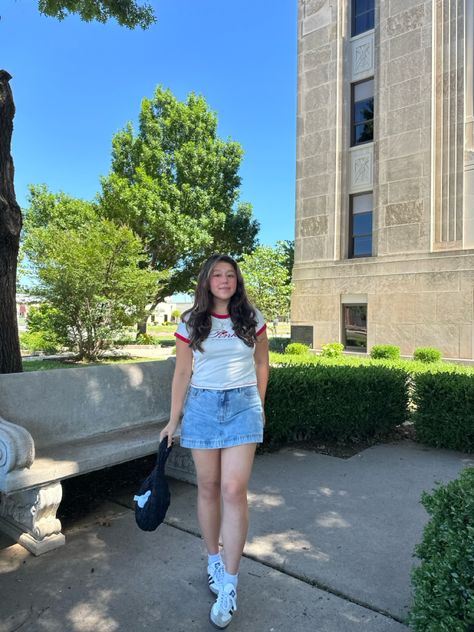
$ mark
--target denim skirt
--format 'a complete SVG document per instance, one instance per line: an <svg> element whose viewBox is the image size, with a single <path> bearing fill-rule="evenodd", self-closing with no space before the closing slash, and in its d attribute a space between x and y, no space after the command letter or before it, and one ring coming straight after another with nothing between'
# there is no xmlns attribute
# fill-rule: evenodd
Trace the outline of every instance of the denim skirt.
<svg viewBox="0 0 474 632"><path fill-rule="evenodd" d="M225 390L218 390L190 387L185 404L181 427L180 446L188 448L210 449L225 448L248 443L261 443L263 439L263 410L257 386L248 386Z"/></svg>

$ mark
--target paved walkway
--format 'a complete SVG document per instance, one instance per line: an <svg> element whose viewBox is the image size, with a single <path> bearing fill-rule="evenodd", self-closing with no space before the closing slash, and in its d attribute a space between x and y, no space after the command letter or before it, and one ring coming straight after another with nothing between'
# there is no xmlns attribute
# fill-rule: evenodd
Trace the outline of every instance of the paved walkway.
<svg viewBox="0 0 474 632"><path fill-rule="evenodd" d="M426 514L418 499L423 489L431 490L435 482L455 479L463 467L474 465L473 455L430 449L405 441L395 444L379 445L345 460L301 450L290 449L257 457L250 487L251 525L240 576L239 608L230 629L243 632L347 632L401 632L408 629L404 623L410 603L410 572L414 545L420 541ZM0 632L102 632L155 630L161 632L209 631L208 613L213 597L206 587L204 546L199 536L195 514L196 491L193 485L172 481L172 503L165 523L153 534L142 533L135 527L131 505L132 489L117 489L99 510L76 521L66 532L67 546L37 558L5 539L0 541Z"/></svg>

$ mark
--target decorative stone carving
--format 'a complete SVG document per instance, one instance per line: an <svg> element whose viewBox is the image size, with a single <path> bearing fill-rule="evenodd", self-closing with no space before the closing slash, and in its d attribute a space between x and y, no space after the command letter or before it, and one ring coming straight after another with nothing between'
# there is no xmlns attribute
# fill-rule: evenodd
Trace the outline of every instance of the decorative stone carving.
<svg viewBox="0 0 474 632"><path fill-rule="evenodd" d="M373 143L359 148L354 149L349 152L350 168L350 193L372 190L373 186Z"/></svg>
<svg viewBox="0 0 474 632"><path fill-rule="evenodd" d="M29 432L21 426L9 422L0 417L0 477L4 476L8 473L16 469L29 468L33 462L35 454L33 440Z"/></svg>
<svg viewBox="0 0 474 632"><path fill-rule="evenodd" d="M62 487L58 481L52 484L7 495L0 495L0 528L7 533L26 548L36 555L41 554L64 544L66 540L61 532L61 521L55 516L62 497Z"/></svg>
<svg viewBox="0 0 474 632"><path fill-rule="evenodd" d="M374 75L374 34L372 32L366 35L359 36L351 40L351 81L357 81Z"/></svg>

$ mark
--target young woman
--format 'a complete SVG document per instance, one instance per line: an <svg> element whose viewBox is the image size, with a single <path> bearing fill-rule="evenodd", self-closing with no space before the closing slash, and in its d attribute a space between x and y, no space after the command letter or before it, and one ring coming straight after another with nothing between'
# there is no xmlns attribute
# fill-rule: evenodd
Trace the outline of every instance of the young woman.
<svg viewBox="0 0 474 632"><path fill-rule="evenodd" d="M176 366L172 386L172 399L170 421L160 434L160 440L167 436L169 445L177 428L184 403L180 440L181 446L191 448L197 474L198 494L198 518L208 554L208 585L217 598L210 612L211 622L218 628L226 628L237 608L237 587L239 566L248 530L247 488L257 443L263 440L264 413L263 407L269 372L268 347L265 322L260 312L248 302L239 266L230 256L213 254L204 264L199 274L193 307L184 313L176 333ZM223 541L224 552L222 560L219 550L220 533Z"/></svg>

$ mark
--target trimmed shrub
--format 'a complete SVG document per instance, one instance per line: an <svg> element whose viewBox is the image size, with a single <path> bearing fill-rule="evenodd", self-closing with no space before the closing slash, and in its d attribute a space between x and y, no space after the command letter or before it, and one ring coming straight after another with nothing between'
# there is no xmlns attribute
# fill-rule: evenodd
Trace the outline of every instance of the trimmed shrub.
<svg viewBox="0 0 474 632"><path fill-rule="evenodd" d="M413 356L414 360L415 360L427 363L431 363L440 361L442 357L441 353L438 349L429 347L423 347L415 349Z"/></svg>
<svg viewBox="0 0 474 632"><path fill-rule="evenodd" d="M296 440L350 441L377 436L403 423L407 417L407 372L402 369L378 366L310 365L271 367L268 391L265 408L267 419L265 432L266 442L271 445L279 445Z"/></svg>
<svg viewBox="0 0 474 632"><path fill-rule="evenodd" d="M285 350L285 354L296 355L304 355L309 353L309 346L301 343L291 343L286 346Z"/></svg>
<svg viewBox="0 0 474 632"><path fill-rule="evenodd" d="M459 479L438 487L432 494L422 493L422 503L431 517L424 530L422 542L415 548L415 553L421 560L421 565L412 571L412 584L414 588L414 603L409 616L411 627L417 632L424 632L430 630L441 632L467 632L474 629L474 468L467 468L462 473Z"/></svg>
<svg viewBox="0 0 474 632"><path fill-rule="evenodd" d="M155 345L160 346L160 343L158 338L149 334L145 334L141 333L137 336L135 343L135 344L144 345Z"/></svg>
<svg viewBox="0 0 474 632"><path fill-rule="evenodd" d="M474 452L474 376L455 372L426 372L415 374L412 398L415 409L413 417L417 441L439 448L444 448L470 452Z"/></svg>
<svg viewBox="0 0 474 632"><path fill-rule="evenodd" d="M288 337L269 337L269 350L272 352L283 353L288 345L291 344L291 339Z"/></svg>
<svg viewBox="0 0 474 632"><path fill-rule="evenodd" d="M393 345L374 345L371 349L370 354L371 358L376 359L385 359L396 360L400 359L400 347Z"/></svg>
<svg viewBox="0 0 474 632"><path fill-rule="evenodd" d="M20 334L20 345L22 349L30 352L31 353L41 352L48 353L55 353L61 349L61 344L57 337L53 332L47 331L42 332L38 331L28 331Z"/></svg>
<svg viewBox="0 0 474 632"><path fill-rule="evenodd" d="M336 343L330 343L322 345L320 356L324 357L340 357L343 355L344 345L341 343L334 342Z"/></svg>

